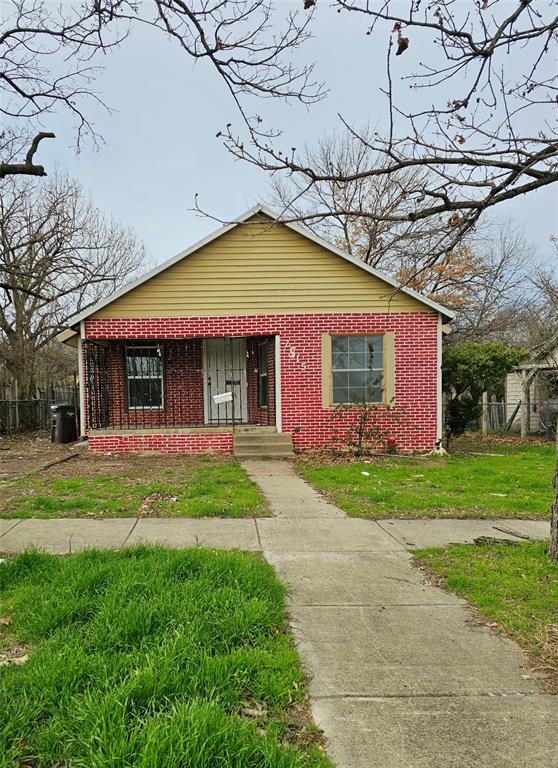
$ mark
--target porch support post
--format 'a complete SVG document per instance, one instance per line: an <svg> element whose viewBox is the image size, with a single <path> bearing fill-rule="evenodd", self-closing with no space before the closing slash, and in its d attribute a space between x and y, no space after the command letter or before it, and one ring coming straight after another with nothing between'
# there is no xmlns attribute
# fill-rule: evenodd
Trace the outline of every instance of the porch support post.
<svg viewBox="0 0 558 768"><path fill-rule="evenodd" d="M281 388L281 340L278 334L275 337L275 415L277 432L282 433L282 411Z"/></svg>
<svg viewBox="0 0 558 768"><path fill-rule="evenodd" d="M80 323L80 329L78 339L78 364L79 390L80 426L80 437L85 437L86 431L86 420L85 379L83 357L83 353L82 340L85 335L85 323L82 319Z"/></svg>

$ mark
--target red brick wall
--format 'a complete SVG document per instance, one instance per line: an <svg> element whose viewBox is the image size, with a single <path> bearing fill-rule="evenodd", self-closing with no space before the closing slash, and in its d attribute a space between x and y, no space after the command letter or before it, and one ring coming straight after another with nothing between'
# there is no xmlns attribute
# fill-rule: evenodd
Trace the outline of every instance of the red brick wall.
<svg viewBox="0 0 558 768"><path fill-rule="evenodd" d="M92 451L104 453L115 452L145 452L154 451L164 453L196 453L233 452L233 437L231 433L168 434L166 433L148 435L136 434L114 435L97 435L89 436L88 441L89 447Z"/></svg>
<svg viewBox="0 0 558 768"><path fill-rule="evenodd" d="M354 420L354 414L349 411L341 422L333 417L333 409L322 408L321 377L321 333L378 333L393 331L395 335L396 418L379 412L376 421L378 429L395 440L399 450L428 450L433 449L437 436L437 315L430 311L406 313L300 314L260 316L158 318L102 319L86 321L86 337L93 339L152 339L190 337L280 335L281 346L282 430L292 432L295 450L331 445Z"/></svg>

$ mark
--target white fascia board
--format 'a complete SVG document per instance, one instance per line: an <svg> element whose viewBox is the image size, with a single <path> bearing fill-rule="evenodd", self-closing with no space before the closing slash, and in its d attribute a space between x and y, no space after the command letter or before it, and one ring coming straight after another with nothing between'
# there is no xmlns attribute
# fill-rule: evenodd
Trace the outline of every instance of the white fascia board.
<svg viewBox="0 0 558 768"><path fill-rule="evenodd" d="M361 260L340 249L296 222L282 222L273 211L262 205L256 205L228 224L224 225L200 240L190 247L154 268L136 280L124 286L105 299L84 311L68 319L67 326L73 326L91 315L193 253L258 213L264 214L278 224L282 224L377 278L389 285L396 290L406 294L434 310L449 320L453 319L455 313L407 287L400 285L396 280L365 263Z"/></svg>
<svg viewBox="0 0 558 768"><path fill-rule="evenodd" d="M71 328L66 328L66 329L57 334L55 337L56 340L61 343L71 344L72 341L78 339L78 331Z"/></svg>

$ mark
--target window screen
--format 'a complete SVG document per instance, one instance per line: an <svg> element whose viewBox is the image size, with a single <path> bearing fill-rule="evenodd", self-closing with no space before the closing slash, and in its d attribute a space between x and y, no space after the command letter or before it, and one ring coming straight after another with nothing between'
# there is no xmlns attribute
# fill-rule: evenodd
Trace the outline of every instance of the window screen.
<svg viewBox="0 0 558 768"><path fill-rule="evenodd" d="M378 403L382 402L384 379L384 337L380 335L361 336L332 336L332 399L335 404L356 402L367 402Z"/></svg>
<svg viewBox="0 0 558 768"><path fill-rule="evenodd" d="M163 368L162 349L158 344L149 346L127 346L126 351L126 365L128 396L128 407L133 408L163 408Z"/></svg>

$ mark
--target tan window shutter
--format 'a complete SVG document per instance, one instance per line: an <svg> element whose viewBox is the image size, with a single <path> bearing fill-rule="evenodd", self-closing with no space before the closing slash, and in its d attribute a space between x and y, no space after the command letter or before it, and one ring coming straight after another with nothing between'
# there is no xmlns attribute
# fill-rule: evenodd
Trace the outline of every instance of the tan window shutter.
<svg viewBox="0 0 558 768"><path fill-rule="evenodd" d="M393 403L395 399L395 336L394 332L386 332L384 336L384 402L388 405Z"/></svg>
<svg viewBox="0 0 558 768"><path fill-rule="evenodd" d="M327 408L332 406L332 398L331 371L332 365L331 342L331 338L330 334L324 333L322 335L322 407Z"/></svg>

